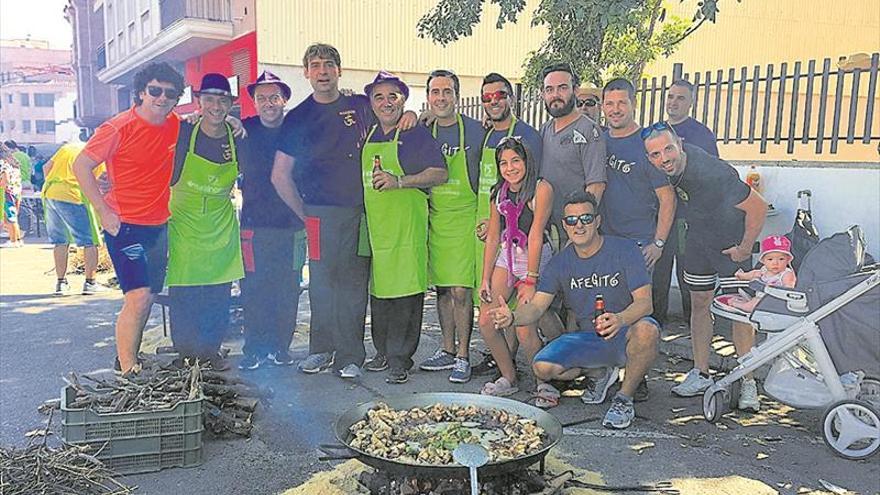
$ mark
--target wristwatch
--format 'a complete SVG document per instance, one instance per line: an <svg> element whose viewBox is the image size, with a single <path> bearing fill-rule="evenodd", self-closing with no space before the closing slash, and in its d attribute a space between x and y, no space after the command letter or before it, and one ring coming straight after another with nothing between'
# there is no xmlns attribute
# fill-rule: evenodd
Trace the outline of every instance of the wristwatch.
<svg viewBox="0 0 880 495"><path fill-rule="evenodd" d="M665 241L660 239L655 239L653 242L653 244L657 247L661 249L663 249L665 245Z"/></svg>

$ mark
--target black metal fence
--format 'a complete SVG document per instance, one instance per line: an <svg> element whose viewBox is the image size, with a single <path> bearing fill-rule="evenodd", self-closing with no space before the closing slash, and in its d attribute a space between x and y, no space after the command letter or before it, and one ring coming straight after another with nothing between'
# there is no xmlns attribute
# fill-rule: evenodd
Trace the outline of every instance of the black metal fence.
<svg viewBox="0 0 880 495"><path fill-rule="evenodd" d="M878 53L873 53L868 67L852 68L832 67L832 60L826 57L819 66L815 60L787 64L722 69L687 74L681 64L676 64L672 75L642 79L636 87L637 119L643 126L665 118L666 93L672 81L679 78L688 80L695 85L695 99L691 116L707 125L716 135L719 143L757 144L761 153L766 153L769 144L779 145L784 143L788 154L794 153L796 145L814 143L816 155L828 152L836 155L841 142L869 144L873 141L880 141L880 123L875 122L875 107L877 103ZM549 119L538 90L528 90L517 84L515 90L515 109L521 118L536 127ZM460 106L462 113L475 118L483 116L478 96L461 99Z"/></svg>

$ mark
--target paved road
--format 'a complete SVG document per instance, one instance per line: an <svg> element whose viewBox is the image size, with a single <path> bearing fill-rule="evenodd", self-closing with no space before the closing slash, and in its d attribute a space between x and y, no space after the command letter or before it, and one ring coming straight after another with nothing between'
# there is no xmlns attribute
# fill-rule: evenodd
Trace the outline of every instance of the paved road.
<svg viewBox="0 0 880 495"><path fill-rule="evenodd" d="M761 414L731 413L714 426L702 420L699 401L674 398L668 390L691 366L690 362L663 354L650 373L651 400L637 405L637 420L624 434L612 434L600 427L606 406L585 406L576 398L563 398L561 405L551 412L564 422L587 419L586 423L569 429L553 453L572 465L599 473L608 484L681 479L682 483L721 478L708 484L686 484L683 493L803 493L820 488L820 478L863 494L880 493L880 455L868 461L848 461L835 457L824 445L818 430L819 412L795 410L766 398ZM408 384L392 387L385 384L382 375L370 374L357 381L344 381L329 374L307 376L290 369L271 368L250 373L249 378L273 387L277 395L261 410L252 440L219 441L206 439L203 466L190 469L172 469L153 474L126 477L127 482L140 486L139 493L245 494L280 493L307 481L315 473L332 469L332 465L318 461L317 443L333 442L332 422L339 414L355 404L391 395L430 391L478 392L482 379L463 385L450 384L443 373L414 372ZM60 377L71 370L81 372L108 367L114 358L113 321L120 304L121 295L52 297L47 295L53 287L50 248L41 244L30 244L21 250L0 250L0 440L4 445L25 443L23 434L46 419L34 410L45 399L56 397L63 383ZM428 357L440 336L433 306L426 312L426 327L418 358ZM307 349L307 297L302 298L300 324L292 352L303 357ZM160 313L154 310L147 337L148 349L163 343ZM240 336L232 336L227 345L239 353ZM654 444L638 453L633 447L646 442ZM669 342L662 347L666 353L678 352ZM83 277L72 276L72 285L79 288ZM515 397L526 401L531 393L526 390ZM674 342L673 332L665 335Z"/></svg>

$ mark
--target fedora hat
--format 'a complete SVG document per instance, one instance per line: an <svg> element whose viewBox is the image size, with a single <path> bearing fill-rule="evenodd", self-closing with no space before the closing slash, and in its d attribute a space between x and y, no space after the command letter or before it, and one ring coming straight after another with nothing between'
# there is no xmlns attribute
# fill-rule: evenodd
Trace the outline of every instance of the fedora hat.
<svg viewBox="0 0 880 495"><path fill-rule="evenodd" d="M253 99L255 90L258 85L274 84L279 86L285 99L290 99L291 93L290 87L285 83L275 74L265 69L256 81L247 85L247 91Z"/></svg>
<svg viewBox="0 0 880 495"><path fill-rule="evenodd" d="M199 90L194 93L198 96L205 94L228 96L234 98L229 82L226 76L218 73L205 73L202 78Z"/></svg>

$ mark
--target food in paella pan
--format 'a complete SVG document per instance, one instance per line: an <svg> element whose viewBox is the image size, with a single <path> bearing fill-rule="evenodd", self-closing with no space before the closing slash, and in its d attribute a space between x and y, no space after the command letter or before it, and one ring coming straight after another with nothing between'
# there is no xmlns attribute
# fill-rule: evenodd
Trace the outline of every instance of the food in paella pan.
<svg viewBox="0 0 880 495"><path fill-rule="evenodd" d="M547 434L534 420L501 410L480 408L472 405L468 406L435 404L429 407L417 407L406 410L394 410L384 403L380 403L367 412L366 418L357 422L350 427L350 446L374 456L405 463L433 465L450 465L454 463L452 452L461 443L479 443L489 451L491 462L510 460L528 455L540 450Z"/></svg>

